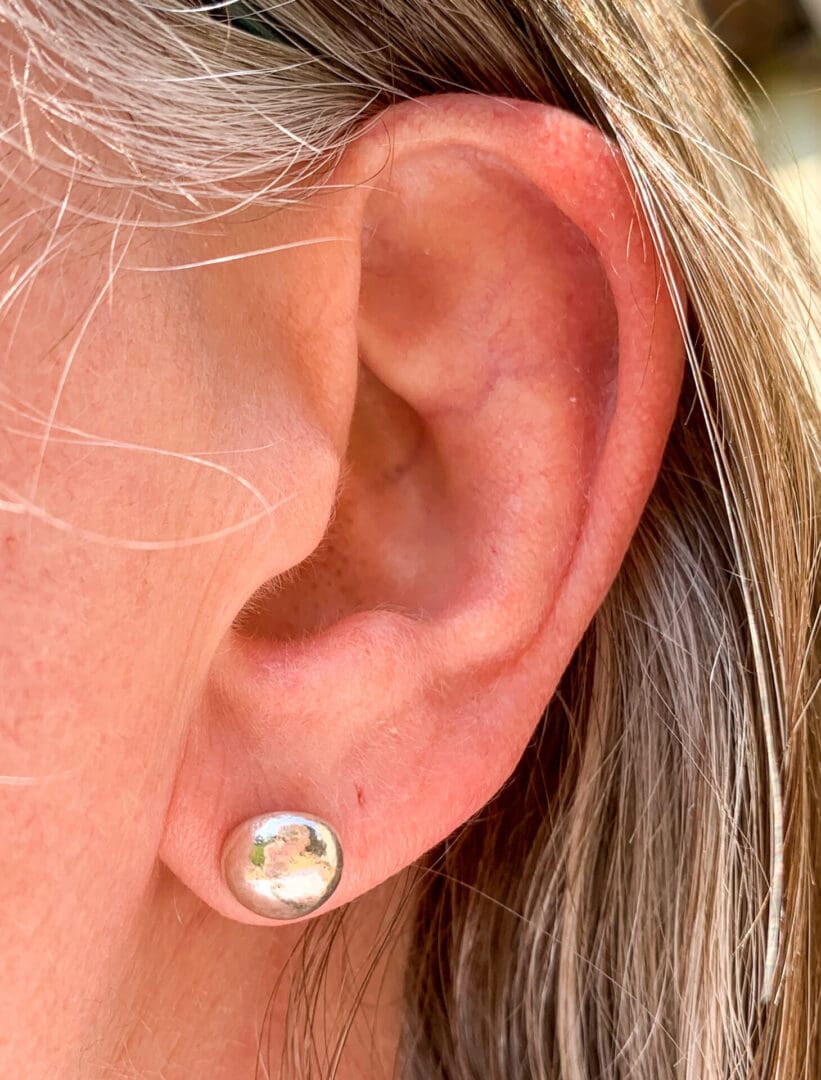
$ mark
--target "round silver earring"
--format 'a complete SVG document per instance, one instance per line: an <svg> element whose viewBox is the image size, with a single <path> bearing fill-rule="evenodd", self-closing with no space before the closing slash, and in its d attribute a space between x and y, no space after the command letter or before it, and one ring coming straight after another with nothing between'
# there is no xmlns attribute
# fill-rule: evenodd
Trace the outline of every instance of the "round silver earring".
<svg viewBox="0 0 821 1080"><path fill-rule="evenodd" d="M314 817L293 812L279 812L252 818L236 826L228 835L222 850L222 871L228 887L239 902L257 914L274 920L289 920L311 913L327 902L339 883L343 864L342 849L334 830L326 823Z"/></svg>

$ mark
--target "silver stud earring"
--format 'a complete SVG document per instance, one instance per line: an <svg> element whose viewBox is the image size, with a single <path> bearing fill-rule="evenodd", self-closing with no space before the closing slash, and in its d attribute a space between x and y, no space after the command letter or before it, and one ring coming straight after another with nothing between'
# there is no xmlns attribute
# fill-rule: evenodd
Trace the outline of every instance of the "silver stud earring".
<svg viewBox="0 0 821 1080"><path fill-rule="evenodd" d="M311 913L325 903L335 890L341 875L343 862L341 846L333 828L317 818L293 812L279 812L252 818L235 827L227 837L222 851L222 871L228 887L239 902L255 913L271 919L290 920Z"/></svg>

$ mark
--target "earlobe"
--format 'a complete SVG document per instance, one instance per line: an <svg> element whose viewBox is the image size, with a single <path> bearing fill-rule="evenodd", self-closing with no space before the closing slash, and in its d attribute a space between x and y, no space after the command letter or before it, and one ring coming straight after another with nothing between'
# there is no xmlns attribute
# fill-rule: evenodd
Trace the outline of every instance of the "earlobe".
<svg viewBox="0 0 821 1080"><path fill-rule="evenodd" d="M395 107L349 147L338 171L334 214L361 252L355 278L339 285L358 292L359 375L351 378L349 354L327 357L327 379L355 388L338 505L326 538L310 559L256 597L236 596L234 621L213 659L204 703L182 761L161 856L204 900L228 916L259 922L235 900L220 874L221 842L238 821L281 810L309 813L334 825L345 853L345 870L331 904L350 900L399 870L447 835L492 796L514 766L579 639L616 574L657 473L679 392L684 357L676 306L617 154L601 134L561 109L482 98L447 96ZM289 312L297 359L299 334L311 330L299 305Z"/></svg>

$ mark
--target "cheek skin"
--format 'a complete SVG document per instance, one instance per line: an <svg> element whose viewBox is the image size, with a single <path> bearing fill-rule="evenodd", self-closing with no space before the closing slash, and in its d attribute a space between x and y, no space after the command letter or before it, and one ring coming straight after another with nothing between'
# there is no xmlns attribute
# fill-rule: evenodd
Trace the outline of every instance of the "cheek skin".
<svg viewBox="0 0 821 1080"><path fill-rule="evenodd" d="M136 927L149 918L157 849L180 755L213 653L244 599L264 577L301 556L295 545L316 543L336 479L335 464L304 410L299 388L287 382L274 345L255 336L259 364L248 364L248 350L209 334L184 274L164 278L122 274L73 349L84 316L106 278L97 258L50 265L38 277L14 334L10 318L0 325L3 388L13 406L5 411L0 436L0 497L13 507L0 515L0 811L4 838L0 855L5 972L0 989L0 1031L15 1033L0 1051L0 1075L14 1075L27 1060L34 1076L54 1076L82 1051L92 1058L102 1013L127 965ZM317 476L309 498L294 488L294 478L306 461ZM223 532L224 536L191 545L175 541ZM59 389L60 397L47 442L42 439ZM214 282L223 304L231 305L230 290Z"/></svg>
<svg viewBox="0 0 821 1080"><path fill-rule="evenodd" d="M57 428L40 464L41 426L21 417L1 444L0 479L26 498L36 470L40 478L31 502L54 521L13 513L0 517L0 684L3 688L0 715L0 816L3 826L1 915L5 926L4 989L0 989L0 1029L12 1033L3 1075L13 1075L22 1061L31 1061L34 1076L48 1075L48 1063L72 1060L100 1024L100 999L124 967L130 934L145 902L182 731L195 701L219 599L218 545L178 551L140 551L89 540L84 532L144 540L181 536L213 527L198 499L209 491L191 464L167 464L146 454L60 441L68 435ZM108 437L119 429L136 442L154 422L161 398L193 397L181 376L138 394L125 354L101 327L72 370L57 423ZM24 377L22 358L43 356L40 323L32 320L10 358L22 361L10 374ZM41 391L30 415L54 392L54 360L25 385ZM123 393L113 389L119 375ZM212 484L211 500L221 492Z"/></svg>

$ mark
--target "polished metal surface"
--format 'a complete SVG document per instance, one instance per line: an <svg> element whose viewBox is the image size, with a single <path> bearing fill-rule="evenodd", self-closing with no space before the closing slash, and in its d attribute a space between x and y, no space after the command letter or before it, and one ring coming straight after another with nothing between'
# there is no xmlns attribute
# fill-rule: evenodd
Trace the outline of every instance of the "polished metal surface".
<svg viewBox="0 0 821 1080"><path fill-rule="evenodd" d="M276 920L288 920L311 913L327 901L339 882L343 863L341 847L333 829L319 819L293 812L279 812L249 819L232 830L225 842L222 855L222 869L227 884L239 902L259 915Z"/></svg>

